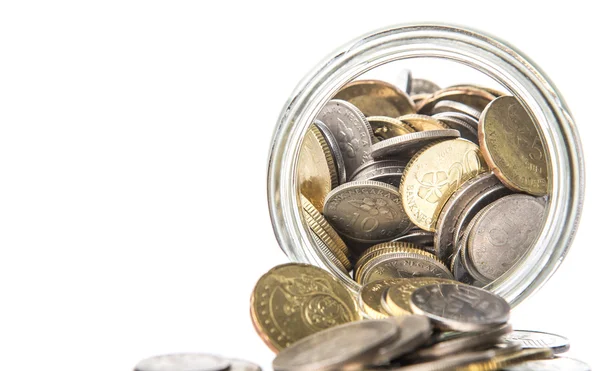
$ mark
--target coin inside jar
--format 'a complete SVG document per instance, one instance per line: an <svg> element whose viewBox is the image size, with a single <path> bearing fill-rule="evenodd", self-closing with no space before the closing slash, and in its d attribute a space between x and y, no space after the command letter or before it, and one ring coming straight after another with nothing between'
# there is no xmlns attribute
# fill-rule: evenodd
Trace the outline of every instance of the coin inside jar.
<svg viewBox="0 0 600 371"><path fill-rule="evenodd" d="M414 102L402 91L392 84L378 80L357 80L346 85L335 95L334 99L344 100L354 105L363 112L364 116L379 116L396 117L415 112Z"/></svg>

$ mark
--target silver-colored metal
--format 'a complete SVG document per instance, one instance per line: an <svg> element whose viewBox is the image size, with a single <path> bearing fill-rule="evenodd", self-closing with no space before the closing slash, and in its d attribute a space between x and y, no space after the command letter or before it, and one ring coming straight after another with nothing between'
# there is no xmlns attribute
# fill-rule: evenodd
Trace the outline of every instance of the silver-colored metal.
<svg viewBox="0 0 600 371"><path fill-rule="evenodd" d="M478 131L479 123L478 119L466 114L458 112L442 112L444 113L439 113L435 115L438 120L441 120L441 118L452 118L458 120L467 124L472 127L475 131Z"/></svg>
<svg viewBox="0 0 600 371"><path fill-rule="evenodd" d="M401 70L397 79L397 83L396 86L406 93L409 94L412 89L412 72L408 69L405 69Z"/></svg>
<svg viewBox="0 0 600 371"><path fill-rule="evenodd" d="M310 238L308 228L304 225L297 193L297 162L304 134L316 115L330 98L345 84L375 67L393 61L420 58L441 58L470 66L497 81L526 106L545 144L549 165L550 197L542 231L532 248L511 270L486 287L507 299L512 305L516 305L543 285L559 266L568 252L579 222L584 191L584 174L583 153L578 133L566 103L552 83L527 57L507 44L487 35L467 29L446 25L415 24L397 26L375 31L341 46L320 64L298 85L283 108L273 138L268 167L268 199L272 222L279 245L291 260L313 264L328 269L331 265L317 252L317 248ZM357 293L359 285L341 274L332 272L353 291Z"/></svg>
<svg viewBox="0 0 600 371"><path fill-rule="evenodd" d="M492 350L487 350L485 351L474 351L448 355L442 359L436 359L425 362L422 362L406 366L387 368L388 371L454 371L462 368L460 367L465 366L475 363L488 361L495 357L497 353Z"/></svg>
<svg viewBox="0 0 600 371"><path fill-rule="evenodd" d="M229 361L231 365L228 371L262 371L261 367L259 365L243 360L233 359L229 359Z"/></svg>
<svg viewBox="0 0 600 371"><path fill-rule="evenodd" d="M418 229L416 230L410 230L405 234L391 241L392 242L407 242L412 243L416 245L421 249L431 254L435 255L434 242L434 233L432 232Z"/></svg>
<svg viewBox="0 0 600 371"><path fill-rule="evenodd" d="M364 172L371 171L374 167L379 166L396 166L400 167L406 165L407 162L389 158L391 159L387 159L373 160L368 162L359 167L354 173L349 176L348 180L350 181L355 180L356 177L360 176L360 174Z"/></svg>
<svg viewBox="0 0 600 371"><path fill-rule="evenodd" d="M522 194L515 194L500 198L483 209L468 238L466 248L469 259L473 264L474 269L488 280L493 281L509 270L520 258L526 254L534 242L542 226L545 207L536 197Z"/></svg>
<svg viewBox="0 0 600 371"><path fill-rule="evenodd" d="M371 149L373 133L370 125L360 110L353 105L345 101L335 99L328 102L322 109L317 116L317 120L322 121L330 130L333 134L341 150L346 173L351 174L361 165L371 160Z"/></svg>
<svg viewBox="0 0 600 371"><path fill-rule="evenodd" d="M460 132L452 129L446 129L442 130L435 130L415 132L384 140L374 144L372 147L372 154L373 158L381 158L394 156L400 159L409 159L422 148L427 145L440 140L448 139L452 139L460 137Z"/></svg>
<svg viewBox="0 0 600 371"><path fill-rule="evenodd" d="M434 277L448 279L453 279L452 274L444 264L436 259L425 254L405 251L407 252L385 252L365 262L355 276L356 281L360 284L366 284L370 282L382 279L395 278Z"/></svg>
<svg viewBox="0 0 600 371"><path fill-rule="evenodd" d="M161 355L142 360L135 367L135 371L222 371L229 370L231 364L230 361L217 356L205 354L191 353L181 353L177 354Z"/></svg>
<svg viewBox="0 0 600 371"><path fill-rule="evenodd" d="M513 332L503 336L502 341L520 343L523 349L542 348L550 348L556 354L567 352L570 348L570 343L568 339L562 336L543 332L520 330L514 330Z"/></svg>
<svg viewBox="0 0 600 371"><path fill-rule="evenodd" d="M473 127L470 123L454 116L443 113L439 113L431 117L435 118L448 126L449 128L454 129L459 131L462 138L466 139L476 144L479 144L478 134L477 127Z"/></svg>
<svg viewBox="0 0 600 371"><path fill-rule="evenodd" d="M398 189L388 184L375 181L362 180L345 183L331 191L325 199L323 215L337 232L360 242L384 242L403 234L411 225L402 205Z"/></svg>
<svg viewBox="0 0 600 371"><path fill-rule="evenodd" d="M465 331L484 331L507 322L510 315L510 307L506 301L500 297L485 290L471 286L459 284L436 284L422 287L414 291L411 296L411 308L415 314L421 314L427 316L439 328L444 330Z"/></svg>
<svg viewBox="0 0 600 371"><path fill-rule="evenodd" d="M575 359L563 357L557 357L552 359L529 361L505 368L502 369L505 371L591 371L592 369L590 366L583 362Z"/></svg>
<svg viewBox="0 0 600 371"><path fill-rule="evenodd" d="M479 120L481 112L474 108L463 103L447 100L443 100L436 103L432 110L433 113L436 114L446 112L456 112L465 114L471 116L476 119Z"/></svg>
<svg viewBox="0 0 600 371"><path fill-rule="evenodd" d="M349 276L348 270L340 260L336 256L326 244L319 238L317 234L312 231L311 230L311 234L322 253L326 256L331 263L344 274Z"/></svg>
<svg viewBox="0 0 600 371"><path fill-rule="evenodd" d="M400 317L392 317L389 320L399 327L399 335L396 340L379 348L374 359L371 361L371 365L382 365L389 364L391 361L411 352L418 348L429 340L433 330L430 322L428 318L424 316L414 315L408 315Z"/></svg>
<svg viewBox="0 0 600 371"><path fill-rule="evenodd" d="M368 163L367 166L354 172L354 176L350 179L351 181L358 180L366 180L379 181L393 186L398 188L400 183L403 172L405 167L403 162L395 160L384 160L380 161L376 161Z"/></svg>
<svg viewBox="0 0 600 371"><path fill-rule="evenodd" d="M489 284L491 281L485 277L480 274L474 267L472 262L467 252L466 244L471 233L473 229L474 225L481 216L481 214L476 214L463 231L463 235L460 240L458 244L458 249L455 253L460 255L461 264L466 270L471 277L473 277L476 281L481 282L485 285Z"/></svg>
<svg viewBox="0 0 600 371"><path fill-rule="evenodd" d="M370 363L376 355L380 347L395 340L398 335L398 326L387 320L365 320L358 322L353 322L331 328L316 333L298 341L280 352L273 361L273 370L278 371L321 371L357 368Z"/></svg>
<svg viewBox="0 0 600 371"><path fill-rule="evenodd" d="M346 171L343 158L343 154L341 149L333 133L329 128L329 127L319 120L315 120L314 124L319 130L322 134L325 140L331 151L335 164L337 172L338 178L338 185L344 184L347 180Z"/></svg>
<svg viewBox="0 0 600 371"><path fill-rule="evenodd" d="M458 248L450 260L450 269L453 275L455 280L462 283L473 285L479 287L483 286L476 284L475 278L470 275L464 266L460 255L462 247L462 242L458 244Z"/></svg>
<svg viewBox="0 0 600 371"><path fill-rule="evenodd" d="M425 94L431 94L441 89L438 85L428 80L424 79L420 79L412 78L412 84L411 88L409 92L410 95Z"/></svg>

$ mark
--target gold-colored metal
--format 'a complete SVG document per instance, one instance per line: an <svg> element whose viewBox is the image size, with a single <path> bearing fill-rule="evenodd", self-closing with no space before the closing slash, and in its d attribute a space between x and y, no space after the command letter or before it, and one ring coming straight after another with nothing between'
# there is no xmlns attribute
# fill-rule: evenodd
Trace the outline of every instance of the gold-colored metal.
<svg viewBox="0 0 600 371"><path fill-rule="evenodd" d="M410 306L410 298L413 292L420 287L441 283L450 283L455 284L459 282L453 280L429 277L423 277L421 278L412 278L398 279L399 283L390 287L382 298L382 304L384 309L389 312L390 315L397 316L412 314L412 310Z"/></svg>
<svg viewBox="0 0 600 371"><path fill-rule="evenodd" d="M336 249L341 251L342 254L349 256L350 254L348 247L338 234L322 215L307 198L301 195L301 202L303 209L319 226L325 233L333 242Z"/></svg>
<svg viewBox="0 0 600 371"><path fill-rule="evenodd" d="M254 288L251 298L251 316L253 324L259 335L270 348L276 352L309 335L348 322L360 320L360 312L352 294L346 289L344 285L329 273L324 270L314 266L303 264L292 263L275 267L260 278Z"/></svg>
<svg viewBox="0 0 600 371"><path fill-rule="evenodd" d="M360 309L363 311L366 316L372 319L381 319L389 317L391 315L385 311L382 306L382 296L389 287L401 283L404 278L397 278L393 279L384 279L368 283L361 288L358 299Z"/></svg>
<svg viewBox="0 0 600 371"><path fill-rule="evenodd" d="M339 99L344 100L354 105L366 116L378 116L397 117L405 114L416 113L413 101L402 91L395 86L386 82L377 80L359 80L350 83L345 86L335 95L334 99Z"/></svg>
<svg viewBox="0 0 600 371"><path fill-rule="evenodd" d="M460 86L458 87L452 87L440 90L433 94L429 97L419 102L417 106L417 112L425 115L430 114L433 108L439 101L448 100L463 103L476 109L481 112L490 102L497 97L483 89L471 86Z"/></svg>
<svg viewBox="0 0 600 371"><path fill-rule="evenodd" d="M305 135L300 152L298 164L298 179L301 194L308 198L318 211L322 212L326 195L334 188L338 185L338 181L337 172L332 154L322 134L316 126L311 125Z"/></svg>
<svg viewBox="0 0 600 371"><path fill-rule="evenodd" d="M474 88L483 90L488 92L496 97L507 95L505 92L495 89L475 84L457 84L459 85L454 85L447 87L450 88Z"/></svg>
<svg viewBox="0 0 600 371"><path fill-rule="evenodd" d="M426 115L416 114L408 114L397 118L403 122L404 122L416 131L444 130L449 128L446 124L432 117Z"/></svg>
<svg viewBox="0 0 600 371"><path fill-rule="evenodd" d="M495 371L504 369L511 366L517 365L524 362L538 360L551 359L554 355L552 350L548 348L539 348L537 349L525 349L507 354L503 354L493 357L491 360L482 362L474 363L470 365L459 368L458 371Z"/></svg>
<svg viewBox="0 0 600 371"><path fill-rule="evenodd" d="M405 123L398 119L382 116L372 116L367 118L367 120L371 126L375 137L380 140L383 140L398 136L415 132L415 130Z"/></svg>
<svg viewBox="0 0 600 371"><path fill-rule="evenodd" d="M548 166L543 143L534 122L526 110L514 96L502 96L494 100L482 113L479 130L479 140L484 158L496 176L509 188L516 191L526 192L539 197L548 193Z"/></svg>
<svg viewBox="0 0 600 371"><path fill-rule="evenodd" d="M390 253L412 253L417 254L434 259L439 262L439 259L432 254L418 248L418 246L412 243L404 242L384 242L371 247L364 252L356 263L354 277L357 278L361 276L362 267L371 260L379 256Z"/></svg>
<svg viewBox="0 0 600 371"><path fill-rule="evenodd" d="M477 145L464 139L454 139L439 142L429 145L418 152L405 167L400 187L401 199L405 210L410 220L419 228L429 231L434 231L438 216L449 197L466 181L483 172L488 171L488 167Z"/></svg>

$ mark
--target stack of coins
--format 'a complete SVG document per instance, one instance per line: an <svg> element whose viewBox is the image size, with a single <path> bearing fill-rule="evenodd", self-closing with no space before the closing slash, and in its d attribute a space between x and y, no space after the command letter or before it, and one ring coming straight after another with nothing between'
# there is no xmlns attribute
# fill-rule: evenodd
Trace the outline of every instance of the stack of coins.
<svg viewBox="0 0 600 371"><path fill-rule="evenodd" d="M305 135L300 154L298 169L300 201L307 225L322 255L341 271L363 285L381 279L424 277L451 279L481 288L503 275L525 255L534 243L543 225L548 191L548 167L542 138L528 112L518 99L493 89L472 85L457 85L442 89L432 82L422 79L413 79L407 71L402 84L405 91L387 82L375 80L359 80L346 85L321 110Z"/></svg>

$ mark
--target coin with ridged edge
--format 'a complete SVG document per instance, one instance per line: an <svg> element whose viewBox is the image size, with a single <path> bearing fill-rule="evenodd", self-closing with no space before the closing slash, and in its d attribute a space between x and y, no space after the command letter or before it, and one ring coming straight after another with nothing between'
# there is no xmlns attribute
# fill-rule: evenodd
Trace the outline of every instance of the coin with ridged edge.
<svg viewBox="0 0 600 371"><path fill-rule="evenodd" d="M319 225L334 242L336 248L340 250L344 255L349 256L349 249L341 238L333 228L316 208L312 204L309 200L301 195L301 202L303 210L309 214L312 219Z"/></svg>
<svg viewBox="0 0 600 371"><path fill-rule="evenodd" d="M372 146L372 156L377 159L389 157L394 157L408 161L412 156L425 146L443 140L454 139L460 137L460 132L453 129L445 129L441 130L435 130L416 132L384 140L377 143Z"/></svg>
<svg viewBox="0 0 600 371"><path fill-rule="evenodd" d="M217 356L197 353L179 353L177 354L171 354L156 356L140 361L135 367L134 371L186 371L190 370L197 371L225 371L230 369L231 363L227 360Z"/></svg>
<svg viewBox="0 0 600 371"><path fill-rule="evenodd" d="M397 117L406 114L415 113L414 103L406 94L395 86L384 81L376 80L358 80L345 85L334 97L334 99L340 99L349 102L357 107L367 116L378 116Z"/></svg>
<svg viewBox="0 0 600 371"><path fill-rule="evenodd" d="M384 291L391 286L399 283L399 281L404 279L385 279L383 280L373 281L361 287L358 298L359 307L368 318L373 319L383 319L389 317L390 315L384 311L381 305L381 297Z"/></svg>
<svg viewBox="0 0 600 371"><path fill-rule="evenodd" d="M347 180L347 176L343 159L343 154L339 145L333 134L329 128L323 122L319 120L315 120L313 125L317 127L323 136L331 152L337 173L338 181L338 185L345 183Z"/></svg>
<svg viewBox="0 0 600 371"><path fill-rule="evenodd" d="M322 243L318 245L324 255L328 258L334 260L338 260L344 267L348 271L352 269L352 265L347 256L338 248L334 242L323 228L304 210L304 216L307 223L312 233L314 233L317 237Z"/></svg>
<svg viewBox="0 0 600 371"><path fill-rule="evenodd" d="M319 249L327 259L330 262L342 273L347 276L350 276L348 268L338 259L336 255L331 252L331 248L327 246L327 244L322 240L311 230L310 233L313 238ZM351 266L350 262L347 264Z"/></svg>
<svg viewBox="0 0 600 371"><path fill-rule="evenodd" d="M413 291L423 286L440 283L457 283L451 279L444 279L429 277L422 277L420 278L409 278L405 279L398 284L390 287L382 298L382 308L391 315L398 316L412 314L412 310L410 306L410 298Z"/></svg>

